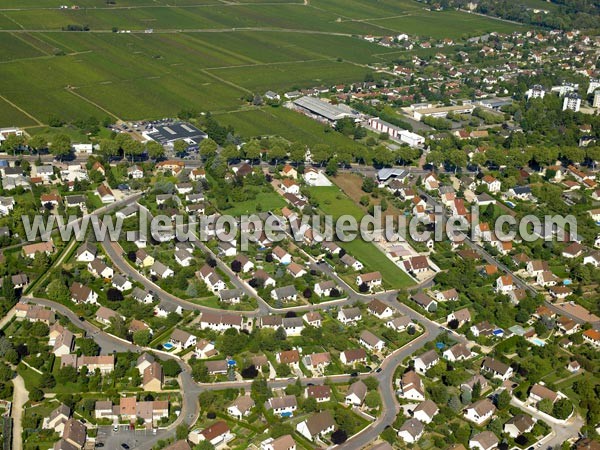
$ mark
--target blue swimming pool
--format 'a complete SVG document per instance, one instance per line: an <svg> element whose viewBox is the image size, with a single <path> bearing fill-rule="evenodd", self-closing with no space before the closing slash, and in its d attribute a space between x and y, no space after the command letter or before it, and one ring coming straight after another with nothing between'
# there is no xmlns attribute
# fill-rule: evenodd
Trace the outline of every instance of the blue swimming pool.
<svg viewBox="0 0 600 450"><path fill-rule="evenodd" d="M174 348L174 345L172 343L168 342L162 344L163 348L167 350L170 350Z"/></svg>
<svg viewBox="0 0 600 450"><path fill-rule="evenodd" d="M536 338L532 338L531 341L534 345L542 347L545 346L545 342L543 340Z"/></svg>

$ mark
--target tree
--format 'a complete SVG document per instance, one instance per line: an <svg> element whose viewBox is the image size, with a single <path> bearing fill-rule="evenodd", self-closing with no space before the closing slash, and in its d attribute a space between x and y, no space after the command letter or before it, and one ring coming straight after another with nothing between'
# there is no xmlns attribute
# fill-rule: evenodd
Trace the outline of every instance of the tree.
<svg viewBox="0 0 600 450"><path fill-rule="evenodd" d="M46 292L50 300L59 301L64 301L69 299L69 288L66 286L64 281L60 278L54 278L48 285L46 288Z"/></svg>
<svg viewBox="0 0 600 450"><path fill-rule="evenodd" d="M315 411L318 409L318 405L316 399L313 397L307 397L303 404L303 408L305 412L310 413Z"/></svg>
<svg viewBox="0 0 600 450"><path fill-rule="evenodd" d="M326 169L326 174L329 176L335 176L337 175L338 167L338 162L334 159L330 159L327 164Z"/></svg>
<svg viewBox="0 0 600 450"><path fill-rule="evenodd" d="M368 390L372 390L373 391L378 389L379 385L379 381L373 376L369 376L363 380L363 383L367 386Z"/></svg>
<svg viewBox="0 0 600 450"><path fill-rule="evenodd" d="M100 348L93 339L89 338L77 338L77 344L81 351L83 355L88 356L94 356L98 355Z"/></svg>
<svg viewBox="0 0 600 450"><path fill-rule="evenodd" d="M147 346L151 341L151 335L149 330L145 329L143 330L139 330L134 332L133 335L133 341L136 345L143 346Z"/></svg>
<svg viewBox="0 0 600 450"><path fill-rule="evenodd" d="M33 150L35 151L39 151L48 147L48 143L46 138L44 135L38 134L40 135L35 135L30 138L28 142L28 146Z"/></svg>
<svg viewBox="0 0 600 450"><path fill-rule="evenodd" d="M499 410L503 410L509 406L511 400L511 396L507 390L505 389L500 392L497 397L497 407Z"/></svg>
<svg viewBox="0 0 600 450"><path fill-rule="evenodd" d="M24 139L23 135L19 136L15 134L8 134L6 138L2 144L2 149L8 153L13 152L13 154L18 150L24 145Z"/></svg>
<svg viewBox="0 0 600 450"><path fill-rule="evenodd" d="M229 163L230 161L238 159L240 157L240 153L237 147L233 144L228 144L223 148L221 152L221 156Z"/></svg>
<svg viewBox="0 0 600 450"><path fill-rule="evenodd" d="M102 139L99 144L100 148L99 149L100 153L106 158L110 158L119 154L119 145L117 141L109 139Z"/></svg>
<svg viewBox="0 0 600 450"><path fill-rule="evenodd" d="M327 161L328 161L331 156L331 151L330 147L326 144L316 144L311 150L311 157L313 161L321 165Z"/></svg>
<svg viewBox="0 0 600 450"><path fill-rule="evenodd" d="M552 415L558 419L563 420L569 417L573 409L573 407L569 399L561 398L555 403L552 409Z"/></svg>
<svg viewBox="0 0 600 450"><path fill-rule="evenodd" d="M240 261L236 259L232 261L230 266L231 266L232 271L236 273L240 273L242 269L242 265Z"/></svg>
<svg viewBox="0 0 600 450"><path fill-rule="evenodd" d="M306 148L304 144L297 142L291 145L289 150L289 154L291 161L296 162L300 162L304 161L306 153Z"/></svg>
<svg viewBox="0 0 600 450"><path fill-rule="evenodd" d="M50 145L50 150L53 155L60 160L71 152L71 140L69 136L64 134L55 135Z"/></svg>
<svg viewBox="0 0 600 450"><path fill-rule="evenodd" d="M253 139L247 143L242 147L243 153L244 151L245 156L253 162L255 160L260 158L261 154L261 146L258 140Z"/></svg>
<svg viewBox="0 0 600 450"><path fill-rule="evenodd" d="M276 143L272 145L271 146L268 152L269 158L275 162L275 164L276 164L287 156L287 148L281 143Z"/></svg>
<svg viewBox="0 0 600 450"><path fill-rule="evenodd" d="M107 291L107 299L114 302L117 301L122 301L124 298L122 293L120 290L110 287Z"/></svg>
<svg viewBox="0 0 600 450"><path fill-rule="evenodd" d="M374 192L372 191L376 188L375 183L373 179L369 177L365 177L363 180L362 186L361 188L364 192L369 193Z"/></svg>
<svg viewBox="0 0 600 450"><path fill-rule="evenodd" d="M129 139L124 141L121 146L122 149L125 155L129 155L132 161L135 156L140 156L144 151L144 145L139 141L133 139Z"/></svg>
<svg viewBox="0 0 600 450"><path fill-rule="evenodd" d="M173 144L174 153L179 154L183 153L188 149L188 145L189 146L187 142L181 139L177 139Z"/></svg>
<svg viewBox="0 0 600 450"><path fill-rule="evenodd" d="M44 393L40 388L35 388L30 391L29 395L29 399L33 401L34 402L39 402L43 400L44 398Z"/></svg>
<svg viewBox="0 0 600 450"><path fill-rule="evenodd" d="M176 361L172 359L169 359L163 362L162 361L162 366L164 375L168 377L177 377L182 370L180 366Z"/></svg>
<svg viewBox="0 0 600 450"><path fill-rule="evenodd" d="M270 394L270 390L265 379L261 378L257 378L252 382L251 387L251 396L255 402L255 403L259 404L263 404L267 399Z"/></svg>
<svg viewBox="0 0 600 450"><path fill-rule="evenodd" d="M179 425L178 425L176 429L176 439L179 440L187 439L188 433L188 427L183 423Z"/></svg>
<svg viewBox="0 0 600 450"><path fill-rule="evenodd" d="M6 299L8 303L12 305L16 300L15 286L12 281L12 277L7 275L2 281L2 296Z"/></svg>
<svg viewBox="0 0 600 450"><path fill-rule="evenodd" d="M365 398L365 404L370 408L377 408L380 406L381 402L379 395L377 391L372 391L368 392Z"/></svg>
<svg viewBox="0 0 600 450"><path fill-rule="evenodd" d="M332 433L331 438L332 442L337 445L344 443L347 439L347 432L342 429L338 429Z"/></svg>
<svg viewBox="0 0 600 450"><path fill-rule="evenodd" d="M553 412L553 406L554 406L551 400L546 398L540 401L537 406L538 410L545 413L550 414Z"/></svg>
<svg viewBox="0 0 600 450"><path fill-rule="evenodd" d="M472 394L472 398L474 399L478 399L481 395L481 393L482 387L480 382L476 382L473 386Z"/></svg>
<svg viewBox="0 0 600 450"><path fill-rule="evenodd" d="M209 442L211 441L204 440L202 441L200 441L199 444L195 445L193 448L193 450L214 450L215 446Z"/></svg>
<svg viewBox="0 0 600 450"><path fill-rule="evenodd" d="M380 435L381 438L391 444L393 444L397 439L397 435L393 427L389 426L384 429L384 430Z"/></svg>
<svg viewBox="0 0 600 450"><path fill-rule="evenodd" d="M205 159L214 157L217 153L217 149L219 146L215 141L210 138L206 138L200 142L200 156Z"/></svg>
<svg viewBox="0 0 600 450"><path fill-rule="evenodd" d="M163 146L162 145L155 141L149 141L146 145L146 153L147 151L149 157L155 160L160 158L164 156L165 152L165 150Z"/></svg>

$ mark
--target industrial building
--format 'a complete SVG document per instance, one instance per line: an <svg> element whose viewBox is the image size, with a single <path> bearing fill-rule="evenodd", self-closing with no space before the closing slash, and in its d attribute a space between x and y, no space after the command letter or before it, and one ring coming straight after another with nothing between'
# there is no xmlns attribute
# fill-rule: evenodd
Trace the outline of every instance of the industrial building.
<svg viewBox="0 0 600 450"><path fill-rule="evenodd" d="M400 141L407 144L412 147L423 145L425 141L425 138L417 134L401 128L375 117L369 118L367 123L368 128L380 133L387 133L392 139Z"/></svg>

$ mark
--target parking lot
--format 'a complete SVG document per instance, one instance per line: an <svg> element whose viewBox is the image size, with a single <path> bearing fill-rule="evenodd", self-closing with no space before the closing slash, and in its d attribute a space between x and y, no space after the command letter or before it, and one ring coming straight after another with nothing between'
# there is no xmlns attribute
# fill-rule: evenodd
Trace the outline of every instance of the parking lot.
<svg viewBox="0 0 600 450"><path fill-rule="evenodd" d="M102 448L106 450L125 450L122 444L128 445L129 449L134 449L146 441L153 439L160 435L162 431L158 429L157 434L153 434L152 430L129 430L129 427L125 425L121 425L119 431L113 431L113 426L105 426L99 427L96 440L96 448Z"/></svg>

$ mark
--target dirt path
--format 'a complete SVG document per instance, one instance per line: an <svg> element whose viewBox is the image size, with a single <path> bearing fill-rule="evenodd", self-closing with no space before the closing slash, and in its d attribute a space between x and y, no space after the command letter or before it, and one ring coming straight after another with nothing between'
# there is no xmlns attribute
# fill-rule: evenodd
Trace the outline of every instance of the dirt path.
<svg viewBox="0 0 600 450"><path fill-rule="evenodd" d="M5 316L0 319L0 329L2 329L11 321L14 316L16 312L15 308L13 307Z"/></svg>
<svg viewBox="0 0 600 450"><path fill-rule="evenodd" d="M19 374L12 380L14 387L12 409L11 416L13 420L13 443L12 450L22 450L23 447L22 442L22 424L23 408L29 397L29 392L26 390L23 378Z"/></svg>

